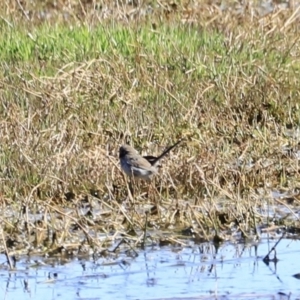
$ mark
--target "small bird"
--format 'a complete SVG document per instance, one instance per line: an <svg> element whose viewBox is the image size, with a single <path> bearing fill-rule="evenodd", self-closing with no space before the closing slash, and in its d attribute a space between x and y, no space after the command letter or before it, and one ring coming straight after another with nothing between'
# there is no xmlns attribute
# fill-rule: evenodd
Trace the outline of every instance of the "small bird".
<svg viewBox="0 0 300 300"><path fill-rule="evenodd" d="M119 157L122 169L129 177L133 177L142 179L147 181L151 180L152 176L156 174L158 170L159 165L159 161L175 147L183 140L180 140L173 145L165 150L161 155L157 157L153 156L141 156L135 149L128 145L124 145L120 147L119 152Z"/></svg>

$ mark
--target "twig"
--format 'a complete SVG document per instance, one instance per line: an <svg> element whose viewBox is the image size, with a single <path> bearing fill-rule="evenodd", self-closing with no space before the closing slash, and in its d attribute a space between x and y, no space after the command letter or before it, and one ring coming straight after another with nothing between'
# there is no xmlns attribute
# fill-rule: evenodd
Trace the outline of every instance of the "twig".
<svg viewBox="0 0 300 300"><path fill-rule="evenodd" d="M31 20L30 19L28 15L25 11L19 0L17 0L17 4L18 4L22 12L26 18L27 20Z"/></svg>
<svg viewBox="0 0 300 300"><path fill-rule="evenodd" d="M279 243L284 237L286 233L286 232L285 230L280 238L276 243L271 249L268 253L263 259L264 262L267 263L270 261L269 256L271 252L276 250L276 248Z"/></svg>
<svg viewBox="0 0 300 300"><path fill-rule="evenodd" d="M9 254L6 243L6 240L5 239L3 230L1 230L1 235L3 242L4 247L5 255L7 259L7 262L10 268L10 270L13 270L14 268L11 260Z"/></svg>

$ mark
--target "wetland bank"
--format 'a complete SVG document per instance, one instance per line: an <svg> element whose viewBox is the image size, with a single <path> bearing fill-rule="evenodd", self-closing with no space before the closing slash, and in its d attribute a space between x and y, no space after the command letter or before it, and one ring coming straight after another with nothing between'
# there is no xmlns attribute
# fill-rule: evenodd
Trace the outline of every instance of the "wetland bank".
<svg viewBox="0 0 300 300"><path fill-rule="evenodd" d="M156 266L171 257L169 262L181 265L180 254L171 256L178 251L182 253L185 263L198 270L197 281L201 266L188 260L195 252L210 265L217 265L227 255L217 255L231 249L264 249L261 254L249 255L251 263L262 260L276 241L285 233L281 243L290 249L298 243L299 161L299 9L297 2L269 2L265 6L255 1L215 3L208 1L83 2L62 1L58 2L6 1L1 9L0 58L1 77L0 86L1 107L0 111L1 229L3 261L1 273L7 280L7 295L13 299L8 283L23 282L24 292L34 277L32 270L36 268L37 291L42 283L61 282L68 292L68 277L78 266L85 275L84 264L90 272L84 280L76 275L75 282L85 285L87 277L113 289L112 277L105 268L108 264L125 270L121 277L131 278L126 271L143 257L144 266L149 264L148 258L158 255ZM154 179L149 193L149 183L136 184L134 198L128 196L129 187L118 161L119 145L129 141L140 153L156 155L181 137L185 142L170 154ZM176 293L159 289L160 281L156 271L139 287L154 286L159 295L150 290L148 295L126 294L128 298L207 297L226 294L226 290L211 287L189 294L189 289ZM295 297L300 293L294 286L297 265L293 265L289 274L292 284L279 286L275 284L267 290L253 284L254 297L276 297L279 292L288 297ZM277 259L268 260L272 279L280 277L276 272ZM246 250L242 250L233 259L238 265ZM236 288L235 299L250 292ZM224 275L228 282L239 282L231 273ZM279 259L286 254L286 250L280 255L278 248L276 254ZM66 299L63 288L59 294ZM22 276L25 269L28 277Z"/></svg>

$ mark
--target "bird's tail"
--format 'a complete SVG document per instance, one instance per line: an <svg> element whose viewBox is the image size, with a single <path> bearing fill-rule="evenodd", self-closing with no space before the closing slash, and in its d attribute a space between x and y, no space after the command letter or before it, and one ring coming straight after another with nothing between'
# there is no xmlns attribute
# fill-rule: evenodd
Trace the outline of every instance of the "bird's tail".
<svg viewBox="0 0 300 300"><path fill-rule="evenodd" d="M182 142L183 139L180 139L180 140L176 142L176 143L165 150L160 156L156 157L151 157L151 161L150 159L149 161L153 167L153 165L154 165L167 154L181 142Z"/></svg>

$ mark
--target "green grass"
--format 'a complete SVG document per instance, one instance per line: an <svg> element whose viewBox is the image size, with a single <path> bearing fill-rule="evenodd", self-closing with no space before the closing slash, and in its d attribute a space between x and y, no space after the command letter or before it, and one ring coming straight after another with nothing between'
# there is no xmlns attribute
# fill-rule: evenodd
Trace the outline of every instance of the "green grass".
<svg viewBox="0 0 300 300"><path fill-rule="evenodd" d="M147 140L171 140L188 132L198 138L202 135L202 126L207 128L212 135L223 137L232 143L234 132L241 126L240 133L244 134L246 128L250 133L258 125L263 127L270 121L276 120L278 126L292 123L295 127L299 122L299 112L296 108L297 101L288 100L293 92L297 96L298 79L294 75L296 71L292 66L293 57L286 55L286 50L295 45L288 45L287 37L280 33L264 36L263 28L254 28L251 33L239 38L228 40L227 33L213 29L200 30L196 27L168 22L159 24L154 31L148 23L140 27L134 25L125 27L120 24L106 24L90 28L84 25L76 26L54 25L45 24L33 28L29 31L23 27L3 31L0 37L2 66L6 73L4 81L7 85L3 95L14 111L13 118L30 125L25 135L36 131L42 164L45 153L52 154L51 145L46 151L40 141L48 144L51 137L66 131L61 141L76 139L81 148L87 140L86 134L102 134L100 130L111 132L117 141L127 130L136 143L144 147ZM89 142L89 147L96 146L100 142L98 137L94 143ZM8 109L4 108L3 117L12 118L11 114L7 116ZM29 143L29 152L34 144ZM286 48L282 48L282 44L286 44ZM293 78L292 86L289 78ZM171 128L169 132L163 128Z"/></svg>
<svg viewBox="0 0 300 300"><path fill-rule="evenodd" d="M88 16L84 22L43 22L38 25L18 19L10 21L12 27L2 20L0 38L1 99L0 114L0 134L1 138L0 169L2 173L0 192L8 203L39 201L47 203L63 196L67 191L73 191L82 200L81 194L90 195L90 189L97 190L100 198L115 201L115 210L119 207L116 203L125 201L128 191L118 163L118 146L128 141L139 150L154 154L183 136L186 141L166 160L156 182L160 200L170 204L165 223L159 218L160 226L165 226L173 216L175 202L181 203L176 209L184 211L188 209L182 201L186 201L196 209L187 219L179 222L181 226L195 221L209 232L211 228L219 229L218 210L225 210L230 219L237 219L250 210L249 228L253 228L253 219L257 217L255 211L274 189L285 189L291 194L299 187L297 159L286 152L285 147L296 153L299 138L287 136L287 130L297 132L300 121L299 98L299 44L296 24L292 24L283 30L269 30L276 23L283 24L289 17L291 12L283 12L273 19L267 15L264 22L260 19L251 19L246 15L238 25L235 16L225 13L219 18L214 18L207 10L193 23L182 24L181 19L186 12L173 11L173 17L163 19L164 14L129 23L114 20L90 23ZM142 187L138 188L137 200L147 201Z"/></svg>

